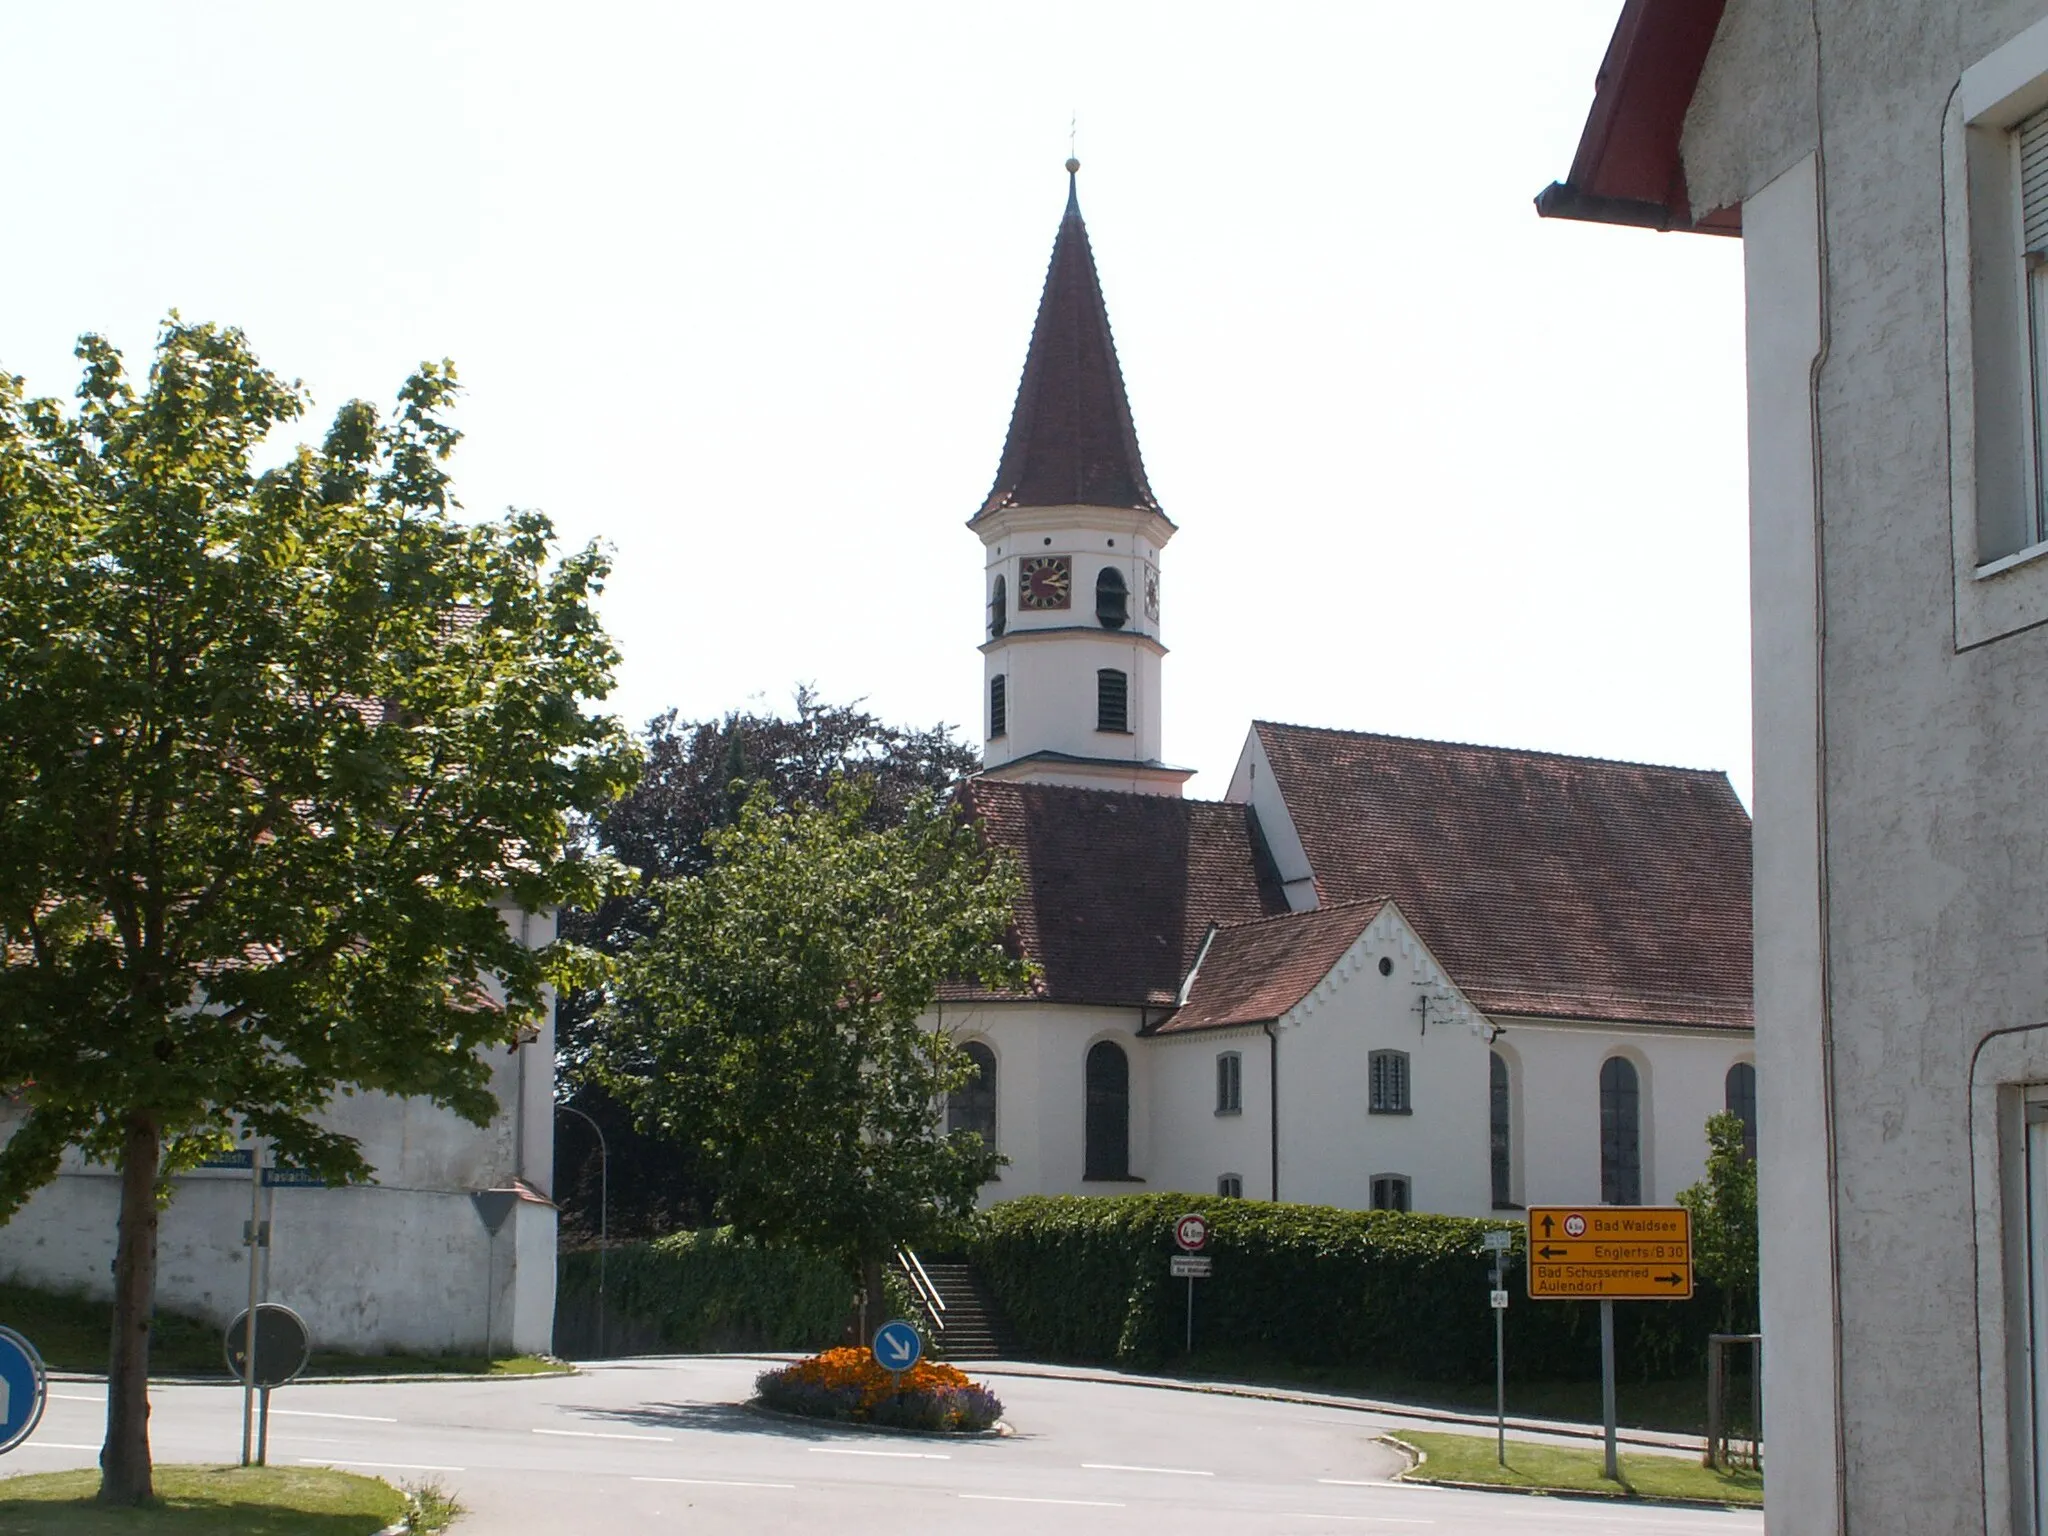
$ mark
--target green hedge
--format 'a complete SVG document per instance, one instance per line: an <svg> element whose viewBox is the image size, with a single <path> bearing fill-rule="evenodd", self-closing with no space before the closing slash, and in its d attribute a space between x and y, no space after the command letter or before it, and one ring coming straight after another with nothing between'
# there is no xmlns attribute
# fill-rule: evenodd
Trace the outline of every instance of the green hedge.
<svg viewBox="0 0 2048 1536"><path fill-rule="evenodd" d="M766 1349L787 1350L823 1348L836 1343L850 1313L856 1289L841 1266L804 1249L766 1246L736 1237L729 1227L676 1233L657 1239L612 1247L606 1256L606 1352L612 1354ZM577 1250L559 1256L556 1351L569 1356L588 1355L595 1347L595 1309L599 1268L596 1250Z"/></svg>
<svg viewBox="0 0 2048 1536"><path fill-rule="evenodd" d="M1187 1210L1209 1218L1213 1277L1196 1283L1196 1347L1315 1367L1341 1365L1380 1368L1417 1380L1490 1380L1495 1354L1485 1230L1512 1230L1506 1348L1510 1374L1519 1379L1567 1379L1598 1375L1598 1305L1526 1299L1520 1226L1502 1222L1169 1194L1120 1197L1026 1197L998 1204L977 1217L969 1252L1028 1358L1159 1363L1183 1351L1187 1282L1169 1278L1173 1220ZM1692 1302L1623 1304L1617 1307L1618 1370L1643 1380L1700 1373L1720 1301L1704 1284Z"/></svg>

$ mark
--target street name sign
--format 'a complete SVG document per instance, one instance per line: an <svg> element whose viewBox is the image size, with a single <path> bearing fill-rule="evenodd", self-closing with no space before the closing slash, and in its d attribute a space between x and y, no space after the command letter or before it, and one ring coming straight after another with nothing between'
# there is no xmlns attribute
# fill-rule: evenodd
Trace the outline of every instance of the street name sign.
<svg viewBox="0 0 2048 1536"><path fill-rule="evenodd" d="M1528 1213L1527 1286L1531 1299L1684 1300L1693 1296L1690 1214L1679 1206L1532 1206Z"/></svg>
<svg viewBox="0 0 2048 1536"><path fill-rule="evenodd" d="M38 1353L25 1337L10 1328L0 1327L0 1453L12 1450L28 1439L39 1423L47 1401L47 1381L44 1365Z"/></svg>
<svg viewBox="0 0 2048 1536"><path fill-rule="evenodd" d="M1205 1217L1199 1214L1191 1213L1177 1218L1174 1228L1175 1241L1180 1248L1190 1253L1198 1251L1205 1246L1208 1230Z"/></svg>
<svg viewBox="0 0 2048 1536"><path fill-rule="evenodd" d="M1513 1234L1507 1231L1491 1230L1482 1234L1482 1249L1488 1252L1505 1252L1511 1250Z"/></svg>
<svg viewBox="0 0 2048 1536"><path fill-rule="evenodd" d="M871 1347L875 1359L885 1369L895 1373L910 1370L922 1356L924 1346L920 1333L910 1321L895 1319L881 1324L874 1336Z"/></svg>
<svg viewBox="0 0 2048 1536"><path fill-rule="evenodd" d="M1209 1278L1212 1272L1213 1260L1207 1256L1181 1254L1170 1256L1170 1276L1176 1278Z"/></svg>

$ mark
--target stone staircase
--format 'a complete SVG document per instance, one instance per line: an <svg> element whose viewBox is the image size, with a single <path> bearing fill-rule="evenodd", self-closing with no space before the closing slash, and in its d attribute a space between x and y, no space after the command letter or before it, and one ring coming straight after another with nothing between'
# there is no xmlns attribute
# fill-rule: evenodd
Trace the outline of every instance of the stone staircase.
<svg viewBox="0 0 2048 1536"><path fill-rule="evenodd" d="M1015 1349L1007 1324L968 1263L955 1260L922 1260L924 1271L944 1304L944 1330L934 1335L935 1355L952 1362L1009 1358Z"/></svg>

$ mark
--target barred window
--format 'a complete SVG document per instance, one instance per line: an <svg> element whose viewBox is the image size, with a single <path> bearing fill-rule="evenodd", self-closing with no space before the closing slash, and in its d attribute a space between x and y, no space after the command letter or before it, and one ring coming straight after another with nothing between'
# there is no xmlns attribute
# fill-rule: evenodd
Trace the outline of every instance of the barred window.
<svg viewBox="0 0 2048 1536"><path fill-rule="evenodd" d="M1125 734L1129 734L1128 713L1128 675L1119 669L1099 669L1098 674L1098 731Z"/></svg>
<svg viewBox="0 0 2048 1536"><path fill-rule="evenodd" d="M1405 1114L1411 1112L1410 1095L1409 1058L1406 1052L1384 1050L1371 1052L1369 1059L1369 1112L1376 1114Z"/></svg>

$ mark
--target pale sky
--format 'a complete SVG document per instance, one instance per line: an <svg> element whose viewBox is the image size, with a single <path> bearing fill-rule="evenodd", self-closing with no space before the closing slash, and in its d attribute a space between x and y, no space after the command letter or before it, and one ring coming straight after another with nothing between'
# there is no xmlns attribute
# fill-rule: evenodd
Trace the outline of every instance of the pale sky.
<svg viewBox="0 0 2048 1536"><path fill-rule="evenodd" d="M71 392L75 335L103 331L141 367L164 312L242 325L265 360L314 394L307 439L352 395L386 403L417 360L452 356L466 385L456 483L471 513L540 506L570 542L604 539L618 562L603 612L626 657L612 706L629 719L784 705L799 681L903 723L957 722L979 741L983 557L965 526L993 478L1065 189L1069 123L1077 118L1081 192L1152 487L1181 530L1162 560L1166 756L1201 771L1188 792L1218 797L1253 717L1727 769L1748 796L1749 726L1739 241L1538 221L1530 199L1567 170L1620 0L1498 0L1468 6L1163 4L239 5L194 2L15 6L0 12L0 87L12 143L0 208L0 364L46 394Z"/></svg>

